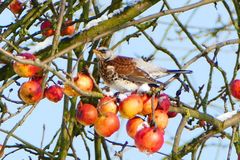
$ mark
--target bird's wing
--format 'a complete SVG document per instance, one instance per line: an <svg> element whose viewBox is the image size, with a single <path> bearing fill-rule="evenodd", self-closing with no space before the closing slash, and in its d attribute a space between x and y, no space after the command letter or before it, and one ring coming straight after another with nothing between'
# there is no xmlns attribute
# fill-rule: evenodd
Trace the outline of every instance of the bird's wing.
<svg viewBox="0 0 240 160"><path fill-rule="evenodd" d="M153 79L157 79L171 74L189 74L193 72L190 70L173 69L173 70L160 67L155 65L151 62L147 62L141 59L134 59L135 62L137 67L138 68L142 69L144 71L149 74L149 76L153 78Z"/></svg>
<svg viewBox="0 0 240 160"><path fill-rule="evenodd" d="M164 68L157 66L151 62L147 62L141 59L134 59L134 61L136 64L137 68L138 68L144 71L149 74L152 78L157 79L155 78L160 78L165 76L168 75L168 70Z"/></svg>
<svg viewBox="0 0 240 160"><path fill-rule="evenodd" d="M111 63L109 64L117 67L115 67L115 72L116 72L122 77L127 79L131 81L143 83L160 83L153 78L145 71L139 67L138 67L136 62L135 62L133 58L127 57L117 56L117 57L107 63Z"/></svg>

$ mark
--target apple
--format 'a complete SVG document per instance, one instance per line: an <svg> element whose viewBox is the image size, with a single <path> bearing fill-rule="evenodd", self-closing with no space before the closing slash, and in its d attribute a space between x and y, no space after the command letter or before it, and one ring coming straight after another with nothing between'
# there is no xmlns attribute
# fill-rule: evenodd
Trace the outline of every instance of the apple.
<svg viewBox="0 0 240 160"><path fill-rule="evenodd" d="M171 104L169 96L166 94L164 93L159 95L158 107L156 108L166 111L167 113Z"/></svg>
<svg viewBox="0 0 240 160"><path fill-rule="evenodd" d="M94 84L92 78L87 75L82 73L78 73L76 77L74 78L74 82L78 88L84 91L91 92L93 88ZM64 87L63 91L66 95L71 96L80 96L80 94L79 94L73 89L68 85L64 85Z"/></svg>
<svg viewBox="0 0 240 160"><path fill-rule="evenodd" d="M74 78L74 82L78 87L80 89L84 91L88 91L88 92L92 91L94 84L92 78L87 75L82 73L78 73L77 75L78 76Z"/></svg>
<svg viewBox="0 0 240 160"><path fill-rule="evenodd" d="M175 116L179 113L175 112L167 112L168 118L172 118L177 117Z"/></svg>
<svg viewBox="0 0 240 160"><path fill-rule="evenodd" d="M168 118L172 118L176 117L178 113L176 112L171 112L169 111L167 112ZM179 105L175 106L178 107L178 106Z"/></svg>
<svg viewBox="0 0 240 160"><path fill-rule="evenodd" d="M4 148L2 144L0 144L0 158L3 156L4 152Z"/></svg>
<svg viewBox="0 0 240 160"><path fill-rule="evenodd" d="M82 104L82 102L80 101L77 108L76 115L76 120L81 124L85 126L94 124L96 121L98 117L98 113L96 108L91 104Z"/></svg>
<svg viewBox="0 0 240 160"><path fill-rule="evenodd" d="M101 115L100 115L94 125L95 131L96 131L98 135L105 137L109 137L110 136L120 128L120 122L118 116L116 114L109 112L106 113Z"/></svg>
<svg viewBox="0 0 240 160"><path fill-rule="evenodd" d="M20 62L14 62L13 65L13 69L19 76L24 77L28 77L39 76L41 75L43 71L41 67L36 66L28 64L18 63ZM27 53L22 53L18 55L18 57L23 59L32 60L34 61L36 58L33 54Z"/></svg>
<svg viewBox="0 0 240 160"><path fill-rule="evenodd" d="M107 96L103 96L105 97L101 98L98 104L98 107L97 108L100 114L104 114L108 112L113 112L111 113L117 114L118 110L118 107L116 103L115 104L116 99L112 97Z"/></svg>
<svg viewBox="0 0 240 160"><path fill-rule="evenodd" d="M203 120L199 120L198 124L199 124L200 127L204 127L206 124L207 123Z"/></svg>
<svg viewBox="0 0 240 160"><path fill-rule="evenodd" d="M18 14L21 13L24 8L23 9L23 5L20 1L16 0L14 0L10 3L9 7L12 13L13 12L14 14Z"/></svg>
<svg viewBox="0 0 240 160"><path fill-rule="evenodd" d="M57 102L61 100L63 96L63 90L60 86L56 85L53 85L51 86L46 89L45 90L44 94L47 99L51 101L56 103Z"/></svg>
<svg viewBox="0 0 240 160"><path fill-rule="evenodd" d="M158 128L159 127L161 129L165 129L167 127L168 121L168 116L166 112L162 110L158 109L154 111L154 120ZM152 117L152 114L149 114L148 118L148 122L151 124L152 119L153 121Z"/></svg>
<svg viewBox="0 0 240 160"><path fill-rule="evenodd" d="M73 20L67 20L64 24L61 30L61 36L68 35L72 35L74 33L75 29L74 25L71 25L72 21Z"/></svg>
<svg viewBox="0 0 240 160"><path fill-rule="evenodd" d="M34 104L38 102L42 99L43 95L43 91L41 86L42 85L34 81L29 80L31 81L26 82L22 84L19 90L19 96L22 100L23 101L27 104Z"/></svg>
<svg viewBox="0 0 240 160"><path fill-rule="evenodd" d="M233 97L238 98L236 99L240 99L240 79L237 79L233 80L230 84L230 91Z"/></svg>
<svg viewBox="0 0 240 160"><path fill-rule="evenodd" d="M135 138L134 137L136 147L141 151L144 152L150 153L150 154L158 151L162 146L164 142L164 134L162 130L158 128L150 127L145 127L136 133Z"/></svg>
<svg viewBox="0 0 240 160"><path fill-rule="evenodd" d="M119 111L122 117L127 118L129 119L134 117L137 114L142 112L143 108L143 102L141 98L138 94L133 94L127 97L127 98L120 102L119 109Z"/></svg>
<svg viewBox="0 0 240 160"><path fill-rule="evenodd" d="M132 138L134 138L137 132L143 128L150 125L147 124L149 123L145 123L143 119L139 117L136 116L136 117L129 119L126 125L126 130L128 135Z"/></svg>
<svg viewBox="0 0 240 160"><path fill-rule="evenodd" d="M141 97L143 101L143 109L141 113L142 115L146 115L152 113L152 97L147 95L148 94L145 94L141 96ZM158 99L156 96L154 99L153 105L154 111L157 107L158 103Z"/></svg>
<svg viewBox="0 0 240 160"><path fill-rule="evenodd" d="M42 84L44 79L44 78L43 74L42 76L35 76L31 77L30 81L31 80L34 81L40 84Z"/></svg>
<svg viewBox="0 0 240 160"><path fill-rule="evenodd" d="M50 36L54 35L55 31L54 31L52 23L48 20L46 20L41 24L40 28L43 36L49 37Z"/></svg>

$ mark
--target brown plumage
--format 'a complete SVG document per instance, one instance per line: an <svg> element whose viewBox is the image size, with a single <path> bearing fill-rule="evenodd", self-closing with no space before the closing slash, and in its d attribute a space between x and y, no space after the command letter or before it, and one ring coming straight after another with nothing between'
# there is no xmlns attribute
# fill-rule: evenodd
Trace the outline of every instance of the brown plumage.
<svg viewBox="0 0 240 160"><path fill-rule="evenodd" d="M150 62L146 62L141 59L137 59L129 57L119 56L115 56L112 51L102 47L100 48L94 51L94 52L97 56L99 60L98 64L99 70L100 75L106 84L110 87L117 90L122 92L125 91L133 91L137 89L141 85L145 83L152 84L159 84L162 83L156 80L156 79L167 75L171 73L189 73L192 71L186 70L169 70L156 66Z"/></svg>

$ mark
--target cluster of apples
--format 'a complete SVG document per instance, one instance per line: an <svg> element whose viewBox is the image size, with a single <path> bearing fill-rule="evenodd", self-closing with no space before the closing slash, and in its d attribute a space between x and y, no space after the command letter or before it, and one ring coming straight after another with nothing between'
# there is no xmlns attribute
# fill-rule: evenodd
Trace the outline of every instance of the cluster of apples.
<svg viewBox="0 0 240 160"><path fill-rule="evenodd" d="M73 78L73 81L76 86L83 91L87 92L91 92L93 90L94 84L94 83L90 76L86 74L80 72L76 74L78 75L77 76ZM63 92L68 96L73 96L71 97L78 96L82 96L76 92L72 87L68 85L64 85Z"/></svg>
<svg viewBox="0 0 240 160"><path fill-rule="evenodd" d="M41 31L43 36L48 37L54 35L55 32L52 22L48 20L44 20L46 21L43 21L40 27ZM61 33L60 31L61 36L70 35L72 35L74 33L75 29L74 25L72 24L72 20L68 20L66 21L65 21L61 29Z"/></svg>
<svg viewBox="0 0 240 160"><path fill-rule="evenodd" d="M164 129L167 127L169 115L172 117L177 115L173 112L169 112L169 108L171 104L168 95L163 93L156 97L152 97L146 94L138 95L140 94L133 94L128 97L121 102L119 106L119 111L122 116L129 119L126 125L126 129L129 136L134 139L135 144L138 149L143 152L152 153L157 152L162 146L164 142ZM131 107L137 104L137 108Z"/></svg>
<svg viewBox="0 0 240 160"><path fill-rule="evenodd" d="M116 97L105 96L99 100L97 107L91 104L84 104L80 101L77 108L76 115L76 120L81 124L85 126L93 125L95 130L100 136L107 137L111 136L114 133L120 128L120 123L119 118L117 113L119 112L121 117L127 118L128 120L126 127L127 134L134 139L136 147L141 151L151 153L157 152L163 144L164 140L164 130L168 123L168 118L175 117L177 113L168 111L171 104L168 95L164 94L161 94L157 97L155 97L152 105L152 97L146 94L139 94L133 93L123 100L118 103ZM144 117L147 117L145 122ZM154 111L151 111L153 107Z"/></svg>
<svg viewBox="0 0 240 160"><path fill-rule="evenodd" d="M52 85L47 87L42 85L44 77L43 70L42 68L34 65L19 63L21 62L14 62L13 65L13 69L17 75L18 74L21 77L25 77L30 79L28 81L22 84L19 90L19 95L20 99L27 104L34 104L38 102L42 99L46 97L49 100L56 103L60 101L62 98L64 93L65 94L69 96L80 96L77 92L68 85L64 85L64 87L63 88L57 84ZM78 73L76 77L73 78L73 81L78 88L84 91L91 92L93 88L94 84L92 79L87 75L82 73ZM18 55L19 58L29 60L36 60L36 58L33 54L29 53L22 53Z"/></svg>
<svg viewBox="0 0 240 160"><path fill-rule="evenodd" d="M105 137L109 137L110 136L120 128L120 122L117 113L118 108L113 98L109 97L105 97L100 100L100 101L97 108L91 104L84 104L81 102L79 102L76 113L76 120L81 124L85 126L92 125L94 125L94 127L97 133L101 136Z"/></svg>
<svg viewBox="0 0 240 160"><path fill-rule="evenodd" d="M48 37L54 35L55 31L52 22L48 20L44 20L41 25L40 28L43 36ZM73 24L72 25L72 20L68 20L64 22L60 32L61 36L70 35L71 35L75 32L75 28ZM23 3L22 3L18 0L13 0L9 5L9 10L10 8L11 12L15 14L19 14L23 11L24 7Z"/></svg>
<svg viewBox="0 0 240 160"><path fill-rule="evenodd" d="M13 65L13 69L17 75L18 74L21 77L25 77L30 79L28 81L22 84L19 90L19 96L22 100L24 102L27 104L34 104L38 102L45 97L49 100L53 102L57 102L61 100L63 96L63 89L58 84L47 87L43 89L42 83L44 78L43 72L42 68L34 65L27 64L23 64L18 62L14 62ZM36 58L33 54L27 53L22 53L17 56L23 59L32 60L34 61Z"/></svg>

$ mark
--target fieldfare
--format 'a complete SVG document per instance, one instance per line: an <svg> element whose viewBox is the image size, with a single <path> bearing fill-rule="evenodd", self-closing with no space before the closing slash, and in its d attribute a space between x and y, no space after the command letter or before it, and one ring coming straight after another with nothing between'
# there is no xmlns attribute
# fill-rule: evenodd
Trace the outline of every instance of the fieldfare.
<svg viewBox="0 0 240 160"><path fill-rule="evenodd" d="M113 51L105 47L101 47L92 51L96 54L96 55L99 61L98 62L98 67L101 78L103 79L107 86L120 92L134 91L138 89L141 85L146 83L149 84L153 84L157 85L162 84L161 82L156 79L166 76L170 74L188 74L193 72L190 70L171 70L163 68L160 67L155 65L151 62L144 61L143 59L132 58L130 57L118 56L113 53Z"/></svg>

